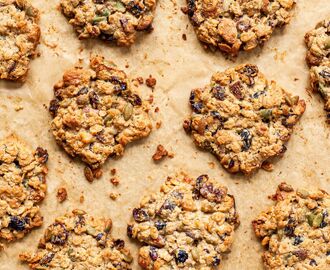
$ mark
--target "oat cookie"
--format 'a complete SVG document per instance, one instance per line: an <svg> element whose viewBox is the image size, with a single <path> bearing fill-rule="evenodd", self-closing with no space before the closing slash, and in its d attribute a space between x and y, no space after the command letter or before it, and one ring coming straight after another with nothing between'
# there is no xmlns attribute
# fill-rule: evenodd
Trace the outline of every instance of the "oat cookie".
<svg viewBox="0 0 330 270"><path fill-rule="evenodd" d="M74 269L103 270L122 270L131 269L130 265L132 258L129 251L125 246L125 242L120 239L114 239L109 235L112 227L112 223L111 219L97 218L90 216L81 210L75 210L70 213L56 219L54 223L49 226L46 230L38 245L38 250L34 253L27 252L20 254L20 260L30 266L30 269Z"/></svg>
<svg viewBox="0 0 330 270"><path fill-rule="evenodd" d="M217 48L223 52L232 56L237 56L240 50L249 51L262 44L270 38L274 30L289 23L292 15L296 0L248 0L244 1L230 0L187 0L187 6L184 11L188 16L195 30L198 39L207 46L213 48Z"/></svg>
<svg viewBox="0 0 330 270"><path fill-rule="evenodd" d="M31 5L28 1L22 0L0 0L0 79L19 81L25 81L29 67L30 60L36 55L36 50L40 37L40 29L38 25L39 15L38 10Z"/></svg>
<svg viewBox="0 0 330 270"><path fill-rule="evenodd" d="M197 179L193 179L183 174L179 174L174 177L169 177L158 193L153 194L142 199L138 208L133 209L133 217L135 222L128 226L127 231L129 237L136 239L143 244L139 251L139 264L144 269L155 270L192 269L207 270L216 269L222 262L222 255L229 252L234 238L234 231L239 223L238 216L236 212L234 197L227 193L227 188L212 180L206 175L201 175Z"/></svg>
<svg viewBox="0 0 330 270"><path fill-rule="evenodd" d="M294 190L291 186L285 183L281 183L278 187L276 194L272 196L275 204L264 211L252 222L254 230L261 243L266 249L262 256L265 268L270 270L285 269L316 269L321 270L330 269L330 219L329 215L330 207L330 195L321 189L316 191L301 189Z"/></svg>
<svg viewBox="0 0 330 270"><path fill-rule="evenodd" d="M196 145L214 154L227 171L234 173L238 171L249 174L256 170L266 161L273 157L283 154L286 149L285 142L288 141L295 125L305 110L305 102L297 96L293 96L273 81L268 81L255 65L245 64L216 73L212 76L210 84L204 87L192 90L190 97L190 103L192 110L192 114L190 118L184 121L184 127L187 132L191 133Z"/></svg>
<svg viewBox="0 0 330 270"><path fill-rule="evenodd" d="M114 42L119 46L129 46L134 43L138 32L143 31L151 31L154 16L154 12L156 5L156 0L87 0L83 1L79 0L61 0L61 4L60 7L62 12L67 18L78 34L79 39L98 38L102 40Z"/></svg>
<svg viewBox="0 0 330 270"><path fill-rule="evenodd" d="M306 57L306 60L310 68L310 77L311 85L314 91L318 91L324 99L325 103L325 109L327 113L327 122L330 123L330 18L321 22L317 25L315 29L305 34L305 40L308 50Z"/></svg>
<svg viewBox="0 0 330 270"><path fill-rule="evenodd" d="M65 73L62 80L54 86L55 99L51 101L49 109L53 117L51 128L57 142L72 156L78 156L92 168L96 168L103 164L109 156L119 156L123 154L125 145L135 140L148 136L152 128L149 116L147 103L141 100L129 78L111 62L106 61L101 57L92 57L90 61L90 69L75 68L70 70Z"/></svg>
<svg viewBox="0 0 330 270"><path fill-rule="evenodd" d="M9 242L22 238L34 228L42 225L43 218L40 213L39 205L45 196L46 190L46 181L45 179L47 172L46 164L48 157L47 151L39 147L35 151L31 151L17 136L12 135L0 141L0 239Z"/></svg>

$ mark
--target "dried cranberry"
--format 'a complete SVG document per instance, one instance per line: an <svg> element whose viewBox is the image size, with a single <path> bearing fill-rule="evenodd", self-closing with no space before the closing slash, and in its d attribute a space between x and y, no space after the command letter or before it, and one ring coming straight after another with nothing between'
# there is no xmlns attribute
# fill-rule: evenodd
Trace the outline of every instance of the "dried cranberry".
<svg viewBox="0 0 330 270"><path fill-rule="evenodd" d="M242 100L244 99L244 95L242 91L243 91L243 87L240 81L238 81L234 83L229 86L229 88L232 93L237 99Z"/></svg>
<svg viewBox="0 0 330 270"><path fill-rule="evenodd" d="M225 90L222 86L218 85L216 85L216 86L212 88L212 93L215 98L222 101L225 100L226 95L225 94Z"/></svg>
<svg viewBox="0 0 330 270"><path fill-rule="evenodd" d="M50 103L49 110L50 114L54 117L56 116L59 106L59 103L57 99L53 99L53 101L52 99Z"/></svg>
<svg viewBox="0 0 330 270"><path fill-rule="evenodd" d="M91 105L93 109L97 109L98 105L100 102L99 97L95 91L91 91L93 92L90 92L89 96L89 100Z"/></svg>

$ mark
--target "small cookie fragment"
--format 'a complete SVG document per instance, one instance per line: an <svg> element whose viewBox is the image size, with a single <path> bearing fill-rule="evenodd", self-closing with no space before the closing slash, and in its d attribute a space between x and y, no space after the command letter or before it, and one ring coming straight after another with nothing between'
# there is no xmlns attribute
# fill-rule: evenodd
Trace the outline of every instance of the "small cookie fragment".
<svg viewBox="0 0 330 270"><path fill-rule="evenodd" d="M157 147L156 151L152 157L153 160L155 161L159 161L168 156L169 153L168 152L164 147L163 145L159 144Z"/></svg>
<svg viewBox="0 0 330 270"><path fill-rule="evenodd" d="M143 244L139 251L139 265L144 269L199 269L208 270L215 269L222 263L222 254L230 251L234 236L234 232L239 224L238 215L235 208L235 201L233 196L227 193L227 188L212 180L206 175L201 175L197 179L193 179L183 174L179 174L174 177L169 177L158 193L153 194L142 199L138 208L133 209L134 222L127 227L128 237L136 239Z"/></svg>
<svg viewBox="0 0 330 270"><path fill-rule="evenodd" d="M58 200L60 203L64 202L67 198L67 191L64 187L60 187L57 191L57 195L56 196Z"/></svg>
<svg viewBox="0 0 330 270"><path fill-rule="evenodd" d="M111 219L99 218L95 218L87 214L81 210L73 210L72 212L60 217L56 218L55 222L48 227L40 241L38 246L38 250L34 253L24 252L19 257L21 261L28 264L31 269L87 269L91 270L95 269L114 269L127 270L131 269L130 265L132 260L129 250L125 246L125 242L120 239L113 239L110 234L112 223Z"/></svg>
<svg viewBox="0 0 330 270"><path fill-rule="evenodd" d="M290 22L296 1L294 0L276 0L272 1L264 0L229 1L207 0L187 0L187 7L183 10L188 16L195 30L197 37L202 43L211 48L218 49L226 54L233 56L237 56L240 51L250 51L259 45L263 45L271 36L275 29L282 27Z"/></svg>
<svg viewBox="0 0 330 270"><path fill-rule="evenodd" d="M149 76L146 80L146 85L151 88L153 89L156 85L157 82L155 78L150 75Z"/></svg>
<svg viewBox="0 0 330 270"><path fill-rule="evenodd" d="M306 57L306 61L310 68L310 80L311 86L314 91L318 91L324 100L325 104L324 108L327 113L327 121L330 125L330 19L327 19L319 23L318 23L315 29L306 33L305 37L305 41L308 51Z"/></svg>
<svg viewBox="0 0 330 270"><path fill-rule="evenodd" d="M329 194L322 190L312 191L301 189L294 190L291 186L285 183L281 183L278 187L276 194L272 197L276 204L263 211L252 223L256 235L260 240L265 249L262 258L264 263L265 269L271 270L288 269L330 269L330 244L329 240L330 236L330 219L329 215L330 209L330 198Z"/></svg>
<svg viewBox="0 0 330 270"><path fill-rule="evenodd" d="M135 42L137 33L142 31L149 32L153 29L152 24L154 16L154 11L156 7L156 0L87 0L83 1L69 0L61 0L60 9L78 34L79 39L98 38L105 41L112 42L119 46L130 46Z"/></svg>
<svg viewBox="0 0 330 270"><path fill-rule="evenodd" d="M151 131L152 127L148 112L148 104L142 100L133 87L129 79L123 71L118 69L112 62L105 61L103 57L97 56L90 59L90 69L83 69L75 68L64 73L63 80L54 86L54 93L55 97L50 103L49 111L53 117L51 125L52 132L58 144L62 146L68 154L73 157L78 156L89 166L86 178L91 181L95 178L99 178L100 176L97 170L107 159L110 156L120 156L124 153L124 148L128 143L142 138L148 136Z"/></svg>
<svg viewBox="0 0 330 270"><path fill-rule="evenodd" d="M0 79L25 82L29 66L30 61L36 54L36 50L40 37L40 29L38 25L39 17L39 11L31 5L27 0L0 0Z"/></svg>
<svg viewBox="0 0 330 270"><path fill-rule="evenodd" d="M269 161L273 157L281 155L285 152L286 148L285 144L289 139L293 131L294 126L305 111L305 102L297 96L293 96L273 81L267 81L256 65L244 64L227 70L223 72L217 72L212 76L210 84L202 88L198 88L191 91L190 100L190 105L192 109L192 116L184 121L183 126L187 133L191 133L196 145L214 154L226 170L232 173L241 172L245 174L250 174L258 169L265 161Z"/></svg>
<svg viewBox="0 0 330 270"><path fill-rule="evenodd" d="M46 178L47 170L46 163L48 159L48 152L39 146L35 151L31 151L28 146L15 135L11 135L0 142L0 240L4 240L9 242L22 238L34 228L41 226L43 222L43 218L40 212L39 205L44 199L46 192Z"/></svg>

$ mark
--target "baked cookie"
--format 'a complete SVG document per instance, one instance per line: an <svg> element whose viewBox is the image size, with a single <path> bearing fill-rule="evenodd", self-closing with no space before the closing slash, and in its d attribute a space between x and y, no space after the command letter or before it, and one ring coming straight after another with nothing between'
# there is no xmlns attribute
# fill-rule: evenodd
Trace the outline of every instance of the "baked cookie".
<svg viewBox="0 0 330 270"><path fill-rule="evenodd" d="M154 270L159 269L184 269L191 270L195 269L204 270L216 269L222 263L222 255L229 252L234 239L234 231L239 224L238 216L236 212L234 197L227 193L227 188L212 180L206 175L201 175L197 179L193 179L183 174L179 174L174 177L168 177L165 183L161 188L159 192L146 197L141 200L139 207L133 210L133 217L135 222L128 226L127 231L129 237L136 239L143 244L139 251L139 265L144 269Z"/></svg>
<svg viewBox="0 0 330 270"><path fill-rule="evenodd" d="M280 87L273 81L268 81L255 65L245 64L216 73L212 76L210 84L204 87L192 90L190 97L190 104L193 112L190 118L184 121L184 127L187 132L191 133L196 145L215 154L224 168L233 173L241 171L246 174L250 174L271 158L283 154L286 149L285 142L288 141L295 125L305 110L305 102L297 96L293 96L285 90Z"/></svg>
<svg viewBox="0 0 330 270"><path fill-rule="evenodd" d="M120 239L114 239L109 235L112 227L112 223L111 219L99 218L95 218L88 215L83 210L75 210L70 213L56 219L54 223L49 226L46 230L38 245L38 250L34 253L27 252L20 254L19 258L23 262L28 264L31 269L77 269L100 270L122 270L131 269L130 265L132 258L129 251L125 246L125 242Z"/></svg>
<svg viewBox="0 0 330 270"><path fill-rule="evenodd" d="M0 79L19 81L25 82L29 66L30 61L36 54L36 50L40 37L40 29L38 25L39 15L38 10L31 5L27 0L0 0Z"/></svg>
<svg viewBox="0 0 330 270"><path fill-rule="evenodd" d="M52 120L51 127L54 136L59 145L63 146L66 152L73 156L78 156L92 168L96 168L103 164L109 156L118 156L122 155L126 144L135 140L148 136L151 131L152 126L148 113L148 108L147 103L142 101L130 80L123 71L118 69L112 62L105 61L102 57L92 57L90 61L90 69L75 68L64 73L63 80L54 86L55 99L50 102L49 110L54 119Z"/></svg>
<svg viewBox="0 0 330 270"><path fill-rule="evenodd" d="M47 151L39 147L35 151L31 151L26 144L21 141L17 136L12 135L0 141L0 239L9 242L22 238L34 228L42 225L43 219L40 213L39 205L45 196L46 190L46 181L45 179L47 172L46 164L48 157Z"/></svg>
<svg viewBox="0 0 330 270"><path fill-rule="evenodd" d="M317 25L315 29L305 34L305 40L308 50L306 60L310 68L310 78L312 89L319 92L325 101L325 109L327 113L327 121L330 125L330 18L321 22Z"/></svg>
<svg viewBox="0 0 330 270"><path fill-rule="evenodd" d="M276 193L273 197L275 204L264 211L252 222L255 233L266 250L262 256L265 268L270 270L289 269L316 269L321 270L330 269L330 219L329 215L330 209L330 196L324 190L313 191L309 191L301 189L294 190L291 186L285 183L281 183Z"/></svg>
<svg viewBox="0 0 330 270"><path fill-rule="evenodd" d="M198 39L208 47L214 48L232 56L237 56L240 50L249 51L262 44L270 38L274 30L289 23L292 15L296 0L250 0L242 1L230 0L226 1L214 0L187 0L187 7L182 10L187 14L194 28Z"/></svg>
<svg viewBox="0 0 330 270"><path fill-rule="evenodd" d="M151 31L154 16L154 12L156 5L156 0L87 0L83 1L75 0L61 0L60 8L62 12L67 18L78 34L79 39L98 38L102 40L113 42L119 46L129 46L134 43L138 32L143 31Z"/></svg>

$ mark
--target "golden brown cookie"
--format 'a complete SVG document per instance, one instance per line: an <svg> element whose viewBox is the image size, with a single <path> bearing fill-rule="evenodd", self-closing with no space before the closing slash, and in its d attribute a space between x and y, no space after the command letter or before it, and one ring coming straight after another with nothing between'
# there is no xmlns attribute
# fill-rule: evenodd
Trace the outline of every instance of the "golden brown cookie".
<svg viewBox="0 0 330 270"><path fill-rule="evenodd" d="M206 175L201 175L195 180L182 173L172 177L168 177L159 192L150 195L142 199L139 206L133 210L134 223L128 225L127 232L129 237L136 239L143 244L139 251L139 265L144 269L154 270L159 269L168 269L207 270L216 269L222 262L223 254L230 251L234 238L234 232L239 224L238 216L236 210L234 197L227 193L227 188L211 179Z"/></svg>
<svg viewBox="0 0 330 270"><path fill-rule="evenodd" d="M24 143L15 135L11 135L0 142L0 240L11 241L22 238L34 228L42 225L43 219L40 213L39 205L45 197L46 191L46 180L47 168L45 164L48 158L47 151L39 147L35 151L31 151L28 146Z"/></svg>
<svg viewBox="0 0 330 270"><path fill-rule="evenodd" d="M40 29L38 25L39 17L39 11L31 5L27 0L0 0L0 75L0 79L19 81L25 81L29 67L30 60L36 55L36 50L40 37Z"/></svg>
<svg viewBox="0 0 330 270"><path fill-rule="evenodd" d="M92 168L96 168L103 164L109 156L119 156L123 154L124 148L128 143L142 138L148 136L151 131L152 126L148 113L148 107L147 102L142 101L130 80L123 71L118 69L112 62L106 61L101 57L92 57L90 61L90 69L75 68L64 73L63 80L54 86L54 90L55 98L51 101L49 109L53 117L51 128L57 143L63 147L67 153L74 157L78 156Z"/></svg>
<svg viewBox="0 0 330 270"><path fill-rule="evenodd" d="M125 246L125 242L120 239L113 239L110 234L112 223L111 219L97 218L90 216L81 210L75 210L70 213L60 217L56 218L55 222L48 227L40 241L38 246L38 250L34 253L27 252L20 254L20 260L30 266L30 269L60 269L117 270L131 270L130 266L132 259L129 251Z"/></svg>
<svg viewBox="0 0 330 270"><path fill-rule="evenodd" d="M305 42L307 46L308 51L306 56L306 60L310 68L310 78L312 89L319 92L325 102L324 108L327 113L327 122L330 123L330 19L327 19L319 23L318 23L314 30L308 32L305 36Z"/></svg>
<svg viewBox="0 0 330 270"><path fill-rule="evenodd" d="M233 173L238 172L249 174L261 167L264 162L285 152L286 148L285 144L289 139L293 131L294 126L305 111L305 102L298 97L292 95L272 81L268 81L255 65L245 64L213 74L209 85L192 90L190 97L190 103L192 110L191 116L184 121L184 129L191 134L196 145L212 153L217 157L224 168Z"/></svg>
<svg viewBox="0 0 330 270"><path fill-rule="evenodd" d="M67 18L76 31L80 39L94 38L98 38L102 40L113 42L120 46L130 46L136 41L137 32L146 31L151 31L154 15L154 11L156 7L156 0L87 0L83 1L71 0L61 0L61 4L60 7L62 12Z"/></svg>
<svg viewBox="0 0 330 270"><path fill-rule="evenodd" d="M296 0L248 0L244 1L228 0L223 1L217 0L187 0L187 7L183 10L188 16L195 30L198 39L208 47L214 48L232 56L237 56L240 50L249 51L260 45L264 44L271 36L275 29L288 24L291 19Z"/></svg>
<svg viewBox="0 0 330 270"><path fill-rule="evenodd" d="M323 270L330 269L330 220L329 216L330 208L330 198L329 194L322 190L313 190L297 189L296 191L289 185L285 183L281 183L278 187L276 194L272 196L275 204L264 211L252 222L255 233L260 240L265 249L262 258L264 263L265 269L270 270L299 269L314 269Z"/></svg>

